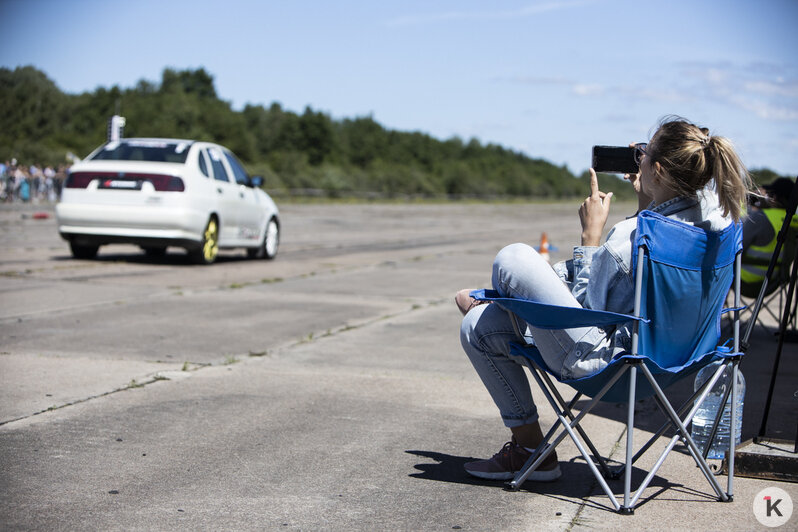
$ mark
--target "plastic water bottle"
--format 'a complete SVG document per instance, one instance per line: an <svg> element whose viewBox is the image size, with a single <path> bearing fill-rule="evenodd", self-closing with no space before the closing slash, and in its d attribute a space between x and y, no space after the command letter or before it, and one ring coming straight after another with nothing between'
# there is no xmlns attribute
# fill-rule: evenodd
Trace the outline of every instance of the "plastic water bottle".
<svg viewBox="0 0 798 532"><path fill-rule="evenodd" d="M727 367L707 396L695 415L692 422L691 435L700 451L703 453L724 394L731 385L732 367ZM729 446L731 415L731 392L728 398L707 458L718 459L724 458ZM738 366L737 377L736 426L736 436L735 446L741 442L742 417L745 391L745 380ZM719 361L708 365L699 371L695 379L694 391L701 387L715 372L723 362Z"/></svg>

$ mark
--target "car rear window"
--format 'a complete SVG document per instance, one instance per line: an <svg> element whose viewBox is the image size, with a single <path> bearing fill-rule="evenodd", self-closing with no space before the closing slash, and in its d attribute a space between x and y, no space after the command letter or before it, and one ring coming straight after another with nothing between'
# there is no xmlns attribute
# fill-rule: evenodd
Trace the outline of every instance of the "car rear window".
<svg viewBox="0 0 798 532"><path fill-rule="evenodd" d="M186 142L153 141L147 140L132 140L120 142L108 142L89 159L94 160L113 160L185 163L191 143Z"/></svg>

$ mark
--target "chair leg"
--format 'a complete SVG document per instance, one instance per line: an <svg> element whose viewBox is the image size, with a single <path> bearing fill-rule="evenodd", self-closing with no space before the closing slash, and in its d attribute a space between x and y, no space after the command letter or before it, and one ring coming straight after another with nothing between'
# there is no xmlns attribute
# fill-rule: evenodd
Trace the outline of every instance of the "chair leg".
<svg viewBox="0 0 798 532"><path fill-rule="evenodd" d="M780 322L780 318L776 315L770 307L775 301L777 299L778 308L781 308L783 304L782 300L784 288L780 287L779 289L763 299L761 306L761 309L768 313L777 323ZM754 327L758 324L765 332L769 331L768 326L764 323L761 311L756 318L756 323L754 323ZM747 315L749 322L753 317L753 308L749 305L741 314L741 319L744 319ZM748 323L746 323L746 327L749 327Z"/></svg>
<svg viewBox="0 0 798 532"><path fill-rule="evenodd" d="M720 404L721 406L718 410L713 420L713 424L707 439L705 447L701 456L706 460L715 438L720 427L726 404L730 395L733 390L732 388L727 388L721 398ZM728 365L724 364L724 371Z"/></svg>
<svg viewBox="0 0 798 532"><path fill-rule="evenodd" d="M672 410L677 415L676 419L681 420L681 424L677 424L669 415L669 403L662 392L662 399L656 392L654 397L658 406L668 419L665 424L643 447L633 459L633 463L671 426L676 427L676 431L654 465L639 486L631 502L632 507L636 506L637 502L675 445L682 437L682 433L686 433L686 428L682 431L679 427L686 427L706 397L712 387L722 374L722 370L718 370L715 374L702 385L679 409L678 413ZM690 411L682 421L682 417L689 409ZM713 483L715 479L713 478L709 481Z"/></svg>
<svg viewBox="0 0 798 532"><path fill-rule="evenodd" d="M721 488L689 433L686 429L684 424L673 409L664 394L661 388L645 364L641 364L640 367L647 379L662 402L670 418L677 427L678 432L677 435L681 434L681 438L685 441L691 454L704 475L718 496L723 501L728 501L728 496ZM705 392L699 400L699 404L695 406L688 415L688 419L692 419L698 409L706 396ZM648 475L652 477L664 460L665 456L661 456L657 464ZM711 380L716 381L721 375L723 368L719 368ZM635 500L639 497L643 489L647 486L641 486L635 496ZM714 381L710 386L714 386Z"/></svg>
<svg viewBox="0 0 798 532"><path fill-rule="evenodd" d="M558 418L558 422L562 424L563 429L550 445L544 441L547 446L533 464L524 467L509 484L510 489L517 490L528 477L559 444L566 436L570 436L572 440L577 447L615 509L619 510L621 506L583 445L581 440L573 428L590 412L606 393L623 375L630 366L624 366L609 380L591 401L570 423L558 406L556 399L537 372L531 372Z"/></svg>
<svg viewBox="0 0 798 532"><path fill-rule="evenodd" d="M633 456L634 411L636 392L637 366L640 363L631 363L629 370L630 375L627 420L626 451L625 460L624 483L624 501L623 505L619 510L623 513L628 514L632 514L634 510L630 505L631 483Z"/></svg>
<svg viewBox="0 0 798 532"><path fill-rule="evenodd" d="M572 429L570 424L565 424L565 428L572 439L593 473L594 476L608 496L615 509L620 511L623 510L603 477L594 464L589 455L583 446L579 438Z"/></svg>
<svg viewBox="0 0 798 532"><path fill-rule="evenodd" d="M690 446L696 447L693 440L685 428L687 423L691 420L711 389L720 377L724 369L720 369L693 395L692 399L681 406L679 415L673 409L651 373L645 365L641 364L642 371L651 384L655 391L655 397L658 405L669 419L671 424L677 427L676 432L643 481L638 487L636 492L629 504L631 508L635 507L638 501L677 442L681 439L688 445L688 449L702 472L721 500L725 500L722 490L700 454L696 454ZM684 420L679 417L696 396L700 396Z"/></svg>
<svg viewBox="0 0 798 532"><path fill-rule="evenodd" d="M727 489L728 501L733 500L733 484L735 460L735 450L737 433L737 395L739 392L737 382L737 373L739 370L739 359L735 359L732 363L731 405L729 449L728 454L728 472ZM721 409L725 407L725 403L722 403Z"/></svg>
<svg viewBox="0 0 798 532"><path fill-rule="evenodd" d="M574 397L568 404L564 399L554 385L548 374L541 368L537 367L534 363L530 361L530 369L533 371L537 370L538 374L546 381L548 388L555 398L560 406L560 410L564 413L567 418L573 421L575 418L571 410L582 393L576 393ZM577 425L573 428L578 432L593 455L594 459L598 464L605 478L615 478L606 463L606 462L595 447L580 425ZM552 427L552 431L557 425L559 421Z"/></svg>
<svg viewBox="0 0 798 532"><path fill-rule="evenodd" d="M665 422L660 428L638 451L632 461L633 464L642 456L646 453L651 446L670 428L675 426L672 421L668 418L667 412L658 397L654 395L656 401L658 406L666 418ZM678 415L681 419L695 403L696 398L707 388L710 381L708 379L699 389L694 392L692 396L683 403L677 412Z"/></svg>

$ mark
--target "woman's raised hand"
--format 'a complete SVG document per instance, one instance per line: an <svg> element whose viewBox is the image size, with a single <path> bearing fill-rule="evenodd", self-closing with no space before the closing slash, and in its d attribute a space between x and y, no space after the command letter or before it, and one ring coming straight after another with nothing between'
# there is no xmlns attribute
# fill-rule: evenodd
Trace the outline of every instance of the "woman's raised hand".
<svg viewBox="0 0 798 532"><path fill-rule="evenodd" d="M604 227L609 215L612 192L606 193L600 192L595 171L591 167L590 172L590 178L591 194L580 206L579 212L582 229L581 243L585 246L599 246Z"/></svg>
<svg viewBox="0 0 798 532"><path fill-rule="evenodd" d="M638 195L641 193L640 178L640 172L633 174L624 174L624 179L629 181L632 185L635 191Z"/></svg>

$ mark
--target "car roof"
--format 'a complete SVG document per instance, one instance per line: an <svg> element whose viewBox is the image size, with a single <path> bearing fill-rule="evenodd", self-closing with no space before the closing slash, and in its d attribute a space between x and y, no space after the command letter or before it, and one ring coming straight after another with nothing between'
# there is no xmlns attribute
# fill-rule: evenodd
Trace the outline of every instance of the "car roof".
<svg viewBox="0 0 798 532"><path fill-rule="evenodd" d="M198 141L190 139L171 138L149 137L126 137L118 139L118 142L129 142L133 141L144 142L151 142L174 143L193 143Z"/></svg>
<svg viewBox="0 0 798 532"><path fill-rule="evenodd" d="M117 142L123 143L126 142L149 142L156 143L154 142L176 144L183 143L187 144L189 149L194 145L203 146L209 146L216 147L224 151L229 151L229 149L222 145L211 141L201 141L193 139L170 138L162 137L126 137L120 138ZM104 145L109 144L111 141L107 141Z"/></svg>
<svg viewBox="0 0 798 532"><path fill-rule="evenodd" d="M224 150L223 146L213 143L188 139L157 137L126 137L116 140L108 140L96 148L79 163L105 164L104 159L94 159L95 155L110 146L117 145L128 145L133 147L139 142L144 148L148 143L152 147L157 147L154 145L185 145L183 149L187 151L207 147L217 147ZM169 164L185 164L185 161L179 163L176 161L171 162L161 161L144 160L108 159L114 164L118 163L135 164L141 163L150 164L162 162Z"/></svg>

